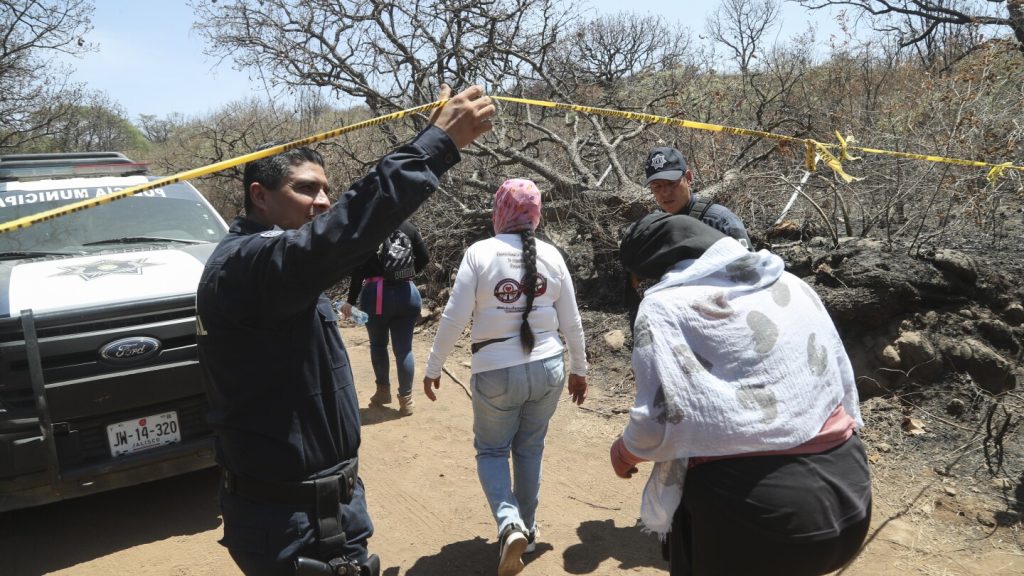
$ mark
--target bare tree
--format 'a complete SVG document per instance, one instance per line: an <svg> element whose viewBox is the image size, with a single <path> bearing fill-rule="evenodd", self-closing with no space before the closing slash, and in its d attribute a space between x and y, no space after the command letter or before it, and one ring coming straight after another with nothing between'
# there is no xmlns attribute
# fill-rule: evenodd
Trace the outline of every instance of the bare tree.
<svg viewBox="0 0 1024 576"><path fill-rule="evenodd" d="M337 103L366 116L376 116L431 101L443 81L457 89L478 82L490 93L674 116L688 114L706 98L699 84L704 68L694 64L688 33L655 17L626 14L586 20L571 2L548 0L195 0L196 28L208 41L208 53L258 73L276 87L294 90L319 89ZM599 239L580 277L601 286L598 274L615 274L617 228L604 229L609 213L636 215L653 207L642 185L642 159L651 145L660 138L655 125L547 108L501 103L494 130L463 152L463 162L448 173L434 200L417 213L431 222L426 234L436 258L428 273L447 284L446 267L457 264L463 241L480 237L487 229L490 194L505 177L529 177L538 182L546 193L545 230L576 246ZM344 171L376 161L383 148L393 146L424 125L425 117L378 127L379 134L362 145L352 146L361 136L326 144Z"/></svg>
<svg viewBox="0 0 1024 576"><path fill-rule="evenodd" d="M270 104L253 99L230 103L205 117L181 121L169 133L168 138L149 159L157 172L171 174L204 165L220 162L255 150L266 143L291 140L301 136L290 113L276 111ZM200 187L218 210L230 219L241 212L243 206L242 185L242 166L236 166L199 179Z"/></svg>
<svg viewBox="0 0 1024 576"><path fill-rule="evenodd" d="M17 148L33 140L46 137L52 133L55 122L69 112L66 104L76 102L81 96L79 88L68 81L69 69L58 64L55 59L58 54L79 54L93 49L82 37L91 29L92 2L85 0L0 0L0 123L0 150Z"/></svg>
<svg viewBox="0 0 1024 576"><path fill-rule="evenodd" d="M373 116L433 100L440 82L461 86L482 82L491 92L606 105L645 112L677 93L688 46L684 37L653 18L627 15L583 23L572 4L550 0L417 0L413 1L237 0L233 2L198 1L193 4L198 17L197 30L209 40L209 53L245 67L257 67L276 85L298 89L312 87L326 89L343 104L364 104ZM494 132L466 154L472 158L451 175L456 183L487 190L510 168L549 182L560 196L608 185L634 184L636 172L620 159L624 145L648 129L630 122L566 116L563 112L508 106L501 112L507 122L499 123ZM660 74L642 90L626 90L623 82L634 74ZM386 141L398 143L394 126L381 126Z"/></svg>
<svg viewBox="0 0 1024 576"><path fill-rule="evenodd" d="M160 119L156 115L146 114L140 114L138 118L138 125L144 136L150 143L161 144L168 142L174 130L184 124L185 120L183 115L179 113L171 113Z"/></svg>
<svg viewBox="0 0 1024 576"><path fill-rule="evenodd" d="M773 29L778 24L780 11L780 0L724 0L715 10L707 22L707 30L711 39L727 47L731 52L742 74L746 74L751 67L752 61L758 57L766 47L765 34Z"/></svg>
<svg viewBox="0 0 1024 576"><path fill-rule="evenodd" d="M850 7L869 17L873 29L897 37L901 47L920 45L926 50L935 48L934 43L959 42L975 39L977 27L994 27L1001 30L1007 30L1013 35L1018 49L1024 52L1024 3L1020 0L791 0L811 9L830 7Z"/></svg>

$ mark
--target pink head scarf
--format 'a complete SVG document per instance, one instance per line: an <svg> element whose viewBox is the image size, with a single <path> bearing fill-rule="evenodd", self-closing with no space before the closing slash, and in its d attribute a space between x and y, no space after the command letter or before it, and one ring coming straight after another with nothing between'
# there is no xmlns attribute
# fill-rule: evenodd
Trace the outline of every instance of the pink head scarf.
<svg viewBox="0 0 1024 576"><path fill-rule="evenodd" d="M526 179L508 179L496 190L492 218L495 234L509 233L536 229L540 221L541 193L533 181Z"/></svg>

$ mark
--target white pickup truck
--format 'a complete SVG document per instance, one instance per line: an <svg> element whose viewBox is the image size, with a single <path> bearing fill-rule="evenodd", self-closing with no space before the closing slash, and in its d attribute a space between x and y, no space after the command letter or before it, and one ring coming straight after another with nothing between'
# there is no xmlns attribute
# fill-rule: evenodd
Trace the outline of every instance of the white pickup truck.
<svg viewBox="0 0 1024 576"><path fill-rule="evenodd" d="M211 432L206 422L207 407L196 353L195 292L204 263L228 226L192 184L182 182L0 234L0 512L154 480L214 465ZM0 224L80 200L99 197L153 179L144 168L119 153L0 155Z"/></svg>

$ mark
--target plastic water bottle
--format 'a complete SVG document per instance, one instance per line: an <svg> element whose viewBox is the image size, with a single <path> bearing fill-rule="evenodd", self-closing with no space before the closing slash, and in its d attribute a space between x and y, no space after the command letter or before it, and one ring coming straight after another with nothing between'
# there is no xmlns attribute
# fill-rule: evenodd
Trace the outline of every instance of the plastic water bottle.
<svg viewBox="0 0 1024 576"><path fill-rule="evenodd" d="M367 313L354 306L351 306L349 319L358 326L364 326L368 321L369 317ZM336 311L340 316L344 316L342 310L345 302L340 301L335 304Z"/></svg>
<svg viewBox="0 0 1024 576"><path fill-rule="evenodd" d="M369 317L367 313L353 306L351 310L351 317L354 322L357 326L364 326L368 321Z"/></svg>

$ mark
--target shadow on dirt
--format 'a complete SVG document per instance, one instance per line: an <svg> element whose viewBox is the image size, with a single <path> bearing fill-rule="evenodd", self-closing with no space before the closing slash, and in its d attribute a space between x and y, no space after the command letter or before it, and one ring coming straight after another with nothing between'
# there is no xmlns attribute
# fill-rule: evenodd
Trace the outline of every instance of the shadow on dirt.
<svg viewBox="0 0 1024 576"><path fill-rule="evenodd" d="M434 576L492 574L496 571L498 556L497 543L489 542L480 536L470 540L466 540L445 545L437 554L422 557L406 571L406 576Z"/></svg>
<svg viewBox="0 0 1024 576"><path fill-rule="evenodd" d="M618 527L610 520L582 522L577 530L580 541L563 552L565 571L574 574L587 574L595 571L601 563L610 558L619 561L618 569L628 570L640 567L651 567L668 569L668 563L662 559L661 547L656 536L644 533L639 526Z"/></svg>
<svg viewBox="0 0 1024 576"><path fill-rule="evenodd" d="M402 417L399 413L397 399L394 403L394 408L386 406L370 406L359 409L361 425L366 426L382 423L398 419Z"/></svg>
<svg viewBox="0 0 1024 576"><path fill-rule="evenodd" d="M0 555L4 566L0 572L10 576L43 574L64 569L141 545L179 536L189 535L216 529L220 524L217 492L219 468L209 468L173 478L27 509L18 510L0 514ZM46 541L45 550L38 543Z"/></svg>
<svg viewBox="0 0 1024 576"><path fill-rule="evenodd" d="M617 570L628 570L640 567L652 567L668 569L668 563L662 560L660 546L656 538L641 531L639 527L616 527L612 520L583 522L576 531L581 540L563 552L564 571L571 574L588 574L596 571L602 563L610 559L618 560ZM472 539L446 545L435 555L422 557L406 572L407 576L446 576L451 574L468 575L492 575L496 569L499 553L497 543L477 537ZM555 549L550 544L538 541L536 553L522 556L527 567ZM389 567L383 573L391 574Z"/></svg>

